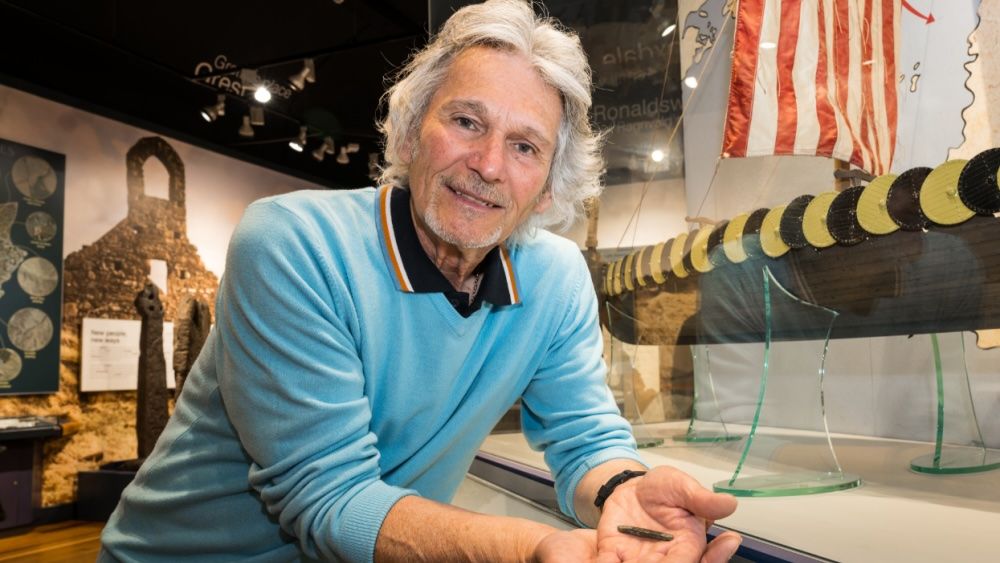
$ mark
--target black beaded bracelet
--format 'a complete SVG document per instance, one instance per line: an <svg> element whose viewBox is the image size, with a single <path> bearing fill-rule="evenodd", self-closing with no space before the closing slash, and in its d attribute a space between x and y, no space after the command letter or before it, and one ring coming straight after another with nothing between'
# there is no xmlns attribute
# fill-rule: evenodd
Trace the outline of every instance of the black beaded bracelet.
<svg viewBox="0 0 1000 563"><path fill-rule="evenodd" d="M594 504L597 508L602 509L607 499L618 486L627 481L633 478L645 475L647 471L642 471L624 470L610 478L599 490L595 499Z"/></svg>

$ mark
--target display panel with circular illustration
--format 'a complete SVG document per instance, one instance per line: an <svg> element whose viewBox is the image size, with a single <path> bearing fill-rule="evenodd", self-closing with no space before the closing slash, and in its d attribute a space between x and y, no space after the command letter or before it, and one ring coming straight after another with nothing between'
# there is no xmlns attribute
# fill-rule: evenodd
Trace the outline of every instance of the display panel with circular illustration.
<svg viewBox="0 0 1000 563"><path fill-rule="evenodd" d="M43 211L36 211L28 215L25 221L25 228L33 243L46 243L52 240L56 236L58 229L55 219L49 214Z"/></svg>
<svg viewBox="0 0 1000 563"><path fill-rule="evenodd" d="M13 345L22 350L29 356L42 349L52 340L54 329L52 321L46 313L37 308L27 307L19 310L12 315L7 324L8 338Z"/></svg>
<svg viewBox="0 0 1000 563"><path fill-rule="evenodd" d="M65 209L65 155L0 138L0 184L3 188L0 198L0 395L22 395L58 392L60 384L59 340L63 295L63 237Z"/></svg>
<svg viewBox="0 0 1000 563"><path fill-rule="evenodd" d="M59 275L55 266L47 259L40 257L33 257L25 260L18 269L17 279L19 284L24 291L33 298L42 298L50 294L58 287Z"/></svg>
<svg viewBox="0 0 1000 563"><path fill-rule="evenodd" d="M11 169L11 179L17 190L21 193L30 201L41 202L53 195L57 187L57 178L55 172L48 162L38 157L32 156L24 156L15 161Z"/></svg>
<svg viewBox="0 0 1000 563"><path fill-rule="evenodd" d="M14 350L7 348L0 348L0 387L4 386L17 377L21 372L23 364L19 354Z"/></svg>

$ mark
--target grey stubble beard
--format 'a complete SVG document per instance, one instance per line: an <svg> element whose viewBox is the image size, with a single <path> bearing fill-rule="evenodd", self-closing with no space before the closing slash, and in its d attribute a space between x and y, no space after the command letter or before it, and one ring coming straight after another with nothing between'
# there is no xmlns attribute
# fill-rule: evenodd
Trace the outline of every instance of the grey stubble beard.
<svg viewBox="0 0 1000 563"><path fill-rule="evenodd" d="M494 246L501 242L502 224L490 231L477 238L473 238L469 235L450 231L441 220L439 213L440 201L449 185L458 186L478 197L498 204L507 209L509 204L505 195L487 183L477 178L471 178L464 181L458 181L455 177L442 177L437 188L433 192L427 206L424 221L427 225L441 240L461 248L477 249ZM474 223L476 219L474 211L462 211L468 222Z"/></svg>

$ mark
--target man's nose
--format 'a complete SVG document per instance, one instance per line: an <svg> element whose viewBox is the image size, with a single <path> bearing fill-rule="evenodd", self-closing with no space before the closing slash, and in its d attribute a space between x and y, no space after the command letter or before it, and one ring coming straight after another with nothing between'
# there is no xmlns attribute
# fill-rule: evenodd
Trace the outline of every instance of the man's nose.
<svg viewBox="0 0 1000 563"><path fill-rule="evenodd" d="M467 160L468 167L477 172L485 181L493 183L502 180L505 166L505 140L498 134L487 134L477 139Z"/></svg>

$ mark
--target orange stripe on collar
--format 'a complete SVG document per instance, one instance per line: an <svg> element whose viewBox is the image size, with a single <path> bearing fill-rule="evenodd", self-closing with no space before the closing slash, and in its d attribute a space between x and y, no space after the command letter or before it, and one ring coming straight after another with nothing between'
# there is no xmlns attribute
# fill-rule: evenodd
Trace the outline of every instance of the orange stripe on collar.
<svg viewBox="0 0 1000 563"><path fill-rule="evenodd" d="M380 220L388 255L398 282L403 291L412 293L414 291L408 280L402 265L402 261L398 249L398 245L395 240L395 233L393 228L391 215L389 207L390 197L393 187L391 186L386 186L381 190L379 207L380 209Z"/></svg>
<svg viewBox="0 0 1000 563"><path fill-rule="evenodd" d="M503 265L508 287L510 294L511 304L516 304L520 302L520 298L516 282L513 271L513 266L508 253L506 246L501 243L500 248L501 260Z"/></svg>

